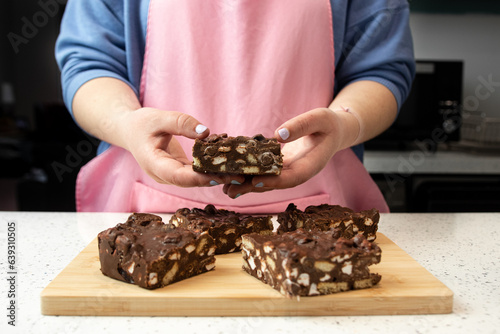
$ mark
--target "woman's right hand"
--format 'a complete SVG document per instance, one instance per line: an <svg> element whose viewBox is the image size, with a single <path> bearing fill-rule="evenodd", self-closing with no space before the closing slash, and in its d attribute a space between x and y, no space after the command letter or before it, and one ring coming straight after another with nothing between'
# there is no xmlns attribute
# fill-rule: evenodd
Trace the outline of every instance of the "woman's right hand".
<svg viewBox="0 0 500 334"><path fill-rule="evenodd" d="M89 81L82 85L75 95L72 106L74 118L83 129L97 138L128 150L134 157L142 169L157 182L182 187L189 187L212 186L219 184L228 184L232 181L244 183L244 177L200 173L193 171L190 160L174 136L183 136L193 139L197 138L202 139L209 135L209 129L201 124L198 120L187 114L175 111L168 111L151 108L142 108L135 93L127 84L120 80L106 77L101 77Z"/></svg>
<svg viewBox="0 0 500 334"><path fill-rule="evenodd" d="M157 182L182 187L190 187L211 186L221 184L227 184L232 181L243 182L245 178L241 177L213 174L204 174L193 171L191 162L174 136L182 136L194 139L207 137L210 130L193 117L184 113L173 111L168 111L151 108L141 108L137 110L125 113L120 118L120 134L125 147L134 157L142 169Z"/></svg>

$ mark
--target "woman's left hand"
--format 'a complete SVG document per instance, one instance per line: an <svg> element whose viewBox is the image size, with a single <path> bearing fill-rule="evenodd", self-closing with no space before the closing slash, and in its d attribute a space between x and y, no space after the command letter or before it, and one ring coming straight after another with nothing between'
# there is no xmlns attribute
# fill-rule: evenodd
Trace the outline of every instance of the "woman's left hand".
<svg viewBox="0 0 500 334"><path fill-rule="evenodd" d="M317 108L293 118L286 122L275 131L275 137L284 144L282 148L283 160L283 168L280 176L256 176L239 185L226 184L222 190L230 197L235 198L250 192L263 192L278 189L292 188L305 182L321 171L337 151L343 148L346 142L353 143L357 136L359 128L355 117L344 111L335 112L327 108Z"/></svg>

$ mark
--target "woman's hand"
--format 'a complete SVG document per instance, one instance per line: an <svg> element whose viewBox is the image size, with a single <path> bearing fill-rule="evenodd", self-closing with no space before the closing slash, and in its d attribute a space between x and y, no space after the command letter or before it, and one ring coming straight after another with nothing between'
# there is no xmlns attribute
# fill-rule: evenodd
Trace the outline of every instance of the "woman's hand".
<svg viewBox="0 0 500 334"><path fill-rule="evenodd" d="M210 186L226 183L233 181L244 182L244 177L198 173L192 170L192 163L174 136L184 136L192 139L205 137L209 134L209 130L193 117L180 112L159 110L152 108L141 108L135 111L124 113L120 119L121 131L125 148L130 151L142 169L157 182L172 185L183 187Z"/></svg>
<svg viewBox="0 0 500 334"><path fill-rule="evenodd" d="M193 139L207 137L210 131L197 120L188 114L151 108L142 108L134 91L125 83L117 79L103 77L91 80L81 86L75 95L73 102L73 114L79 125L86 131L97 138L130 151L142 169L157 182L184 187L210 186L233 182L244 182L244 177L223 175L205 174L193 172L190 160L174 136L183 136Z"/></svg>
<svg viewBox="0 0 500 334"><path fill-rule="evenodd" d="M242 185L225 185L223 191L230 197L234 198L249 192L262 192L277 189L292 188L305 182L314 176L323 169L336 152L363 142L374 137L387 129L394 120L397 113L397 102L391 91L383 85L375 81L361 80L352 83L344 87L337 95L328 108L322 108L314 109L289 120L276 130L275 137L284 144L282 151L284 155L284 164L282 174L278 176L260 176L249 179Z"/></svg>
<svg viewBox="0 0 500 334"><path fill-rule="evenodd" d="M359 134L359 124L355 116L343 110L335 112L327 108L317 108L300 115L286 122L276 130L275 137L284 144L282 151L284 157L282 174L278 176L256 176L241 185L225 185L223 191L230 197L234 198L249 192L261 192L279 189L292 188L305 182L321 171L337 151L354 142Z"/></svg>

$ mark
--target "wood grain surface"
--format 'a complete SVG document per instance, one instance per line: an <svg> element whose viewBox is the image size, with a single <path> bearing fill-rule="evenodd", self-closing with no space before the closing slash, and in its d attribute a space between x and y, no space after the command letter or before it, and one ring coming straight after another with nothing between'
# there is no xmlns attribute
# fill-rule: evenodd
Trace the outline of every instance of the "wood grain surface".
<svg viewBox="0 0 500 334"><path fill-rule="evenodd" d="M286 298L277 291L243 271L241 253L236 253L217 256L215 270L173 284L156 290L148 290L104 276L100 271L100 265L98 256L97 239L90 243L41 293L41 310L44 315L132 316L301 316L433 314L452 313L453 292L431 274L383 234L378 233L376 241L382 249L382 260L380 264L370 267L372 272L376 272L382 275L382 281L376 286L369 289L351 291L322 296L302 297L298 300Z"/></svg>

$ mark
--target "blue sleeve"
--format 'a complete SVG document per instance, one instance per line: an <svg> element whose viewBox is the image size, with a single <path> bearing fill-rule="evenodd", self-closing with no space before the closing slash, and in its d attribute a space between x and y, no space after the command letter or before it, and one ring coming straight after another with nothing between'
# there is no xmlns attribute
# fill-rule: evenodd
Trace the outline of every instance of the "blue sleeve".
<svg viewBox="0 0 500 334"><path fill-rule="evenodd" d="M412 38L409 23L409 6L407 0L377 0L373 1L353 0L349 1L331 0L334 23L334 31L336 74L336 92L351 83L361 80L370 80L378 82L386 86L395 96L399 109L408 96L415 73L415 64Z"/></svg>
<svg viewBox="0 0 500 334"><path fill-rule="evenodd" d="M73 97L82 84L92 79L100 77L111 77L119 79L127 83L138 93L140 82L140 75L143 59L148 1L130 0L73 0L68 2L61 25L61 30L56 45L55 54L61 73L61 79L64 102L72 114Z"/></svg>

